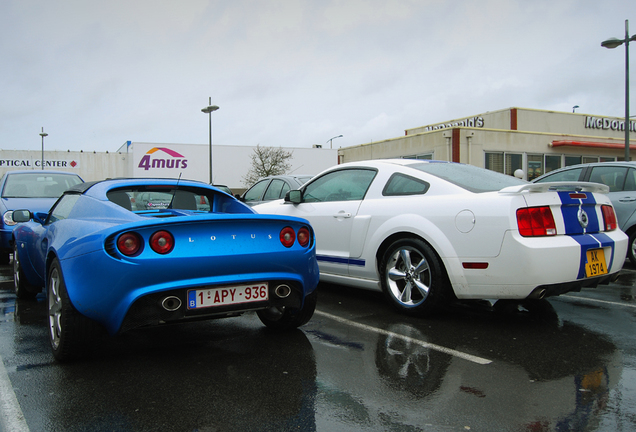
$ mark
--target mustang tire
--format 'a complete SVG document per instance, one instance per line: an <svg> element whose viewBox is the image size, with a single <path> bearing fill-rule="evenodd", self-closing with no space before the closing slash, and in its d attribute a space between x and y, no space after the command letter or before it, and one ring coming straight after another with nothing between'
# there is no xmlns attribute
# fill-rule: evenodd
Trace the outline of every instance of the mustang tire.
<svg viewBox="0 0 636 432"><path fill-rule="evenodd" d="M400 311L410 315L417 315L422 316L431 313L445 298L447 287L447 279L440 260L430 246L419 239L400 239L390 245L383 256L380 266L382 289L392 305Z"/></svg>
<svg viewBox="0 0 636 432"><path fill-rule="evenodd" d="M257 314L263 324L272 329L281 331L294 329L305 324L310 320L314 313L317 301L317 290L306 296L303 307L299 310L292 310L285 308L272 308L258 311Z"/></svg>
<svg viewBox="0 0 636 432"><path fill-rule="evenodd" d="M636 230L633 230L629 236L629 240L628 247L627 256L632 264L632 265L636 265Z"/></svg>
<svg viewBox="0 0 636 432"><path fill-rule="evenodd" d="M33 300L41 290L29 284L24 274L19 258L19 256L16 243L14 244L13 262L14 287L17 298L25 300Z"/></svg>
<svg viewBox="0 0 636 432"><path fill-rule="evenodd" d="M60 361L71 360L81 356L97 335L99 326L96 322L79 313L73 306L68 296L59 261L55 259L50 268L48 276L47 296L50 343L54 357Z"/></svg>

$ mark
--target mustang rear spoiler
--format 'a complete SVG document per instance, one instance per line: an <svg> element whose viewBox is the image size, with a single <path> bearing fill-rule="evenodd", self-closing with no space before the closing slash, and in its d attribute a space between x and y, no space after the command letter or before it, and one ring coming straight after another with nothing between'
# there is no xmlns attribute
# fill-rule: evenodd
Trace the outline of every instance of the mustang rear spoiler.
<svg viewBox="0 0 636 432"><path fill-rule="evenodd" d="M605 193L609 193L609 187L606 185L598 183L586 182L579 182L575 181L569 182L555 182L533 183L522 185L506 187L500 190L499 193L509 194L520 193L532 193L554 191L575 191L582 192Z"/></svg>

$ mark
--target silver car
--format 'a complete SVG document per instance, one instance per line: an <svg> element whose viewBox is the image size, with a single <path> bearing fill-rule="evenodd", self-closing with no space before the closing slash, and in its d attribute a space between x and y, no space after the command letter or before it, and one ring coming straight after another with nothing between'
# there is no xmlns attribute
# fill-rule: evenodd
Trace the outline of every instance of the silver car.
<svg viewBox="0 0 636 432"><path fill-rule="evenodd" d="M549 172L533 180L533 182L578 181L601 183L609 186L610 190L608 195L614 207L620 228L629 236L629 244L627 255L632 264L636 265L636 162L600 162L596 163L583 164L570 166Z"/></svg>
<svg viewBox="0 0 636 432"><path fill-rule="evenodd" d="M286 193L291 190L299 189L305 183L313 177L310 175L277 175L263 178L250 187L240 198L240 200L251 206L265 202L285 198Z"/></svg>

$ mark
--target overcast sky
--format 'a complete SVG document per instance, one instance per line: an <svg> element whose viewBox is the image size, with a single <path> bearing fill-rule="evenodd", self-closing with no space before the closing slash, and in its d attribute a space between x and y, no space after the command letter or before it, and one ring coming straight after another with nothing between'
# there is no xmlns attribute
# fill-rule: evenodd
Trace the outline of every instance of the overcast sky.
<svg viewBox="0 0 636 432"><path fill-rule="evenodd" d="M49 134L44 145L47 150L115 151L125 142L208 144L208 116L201 112L210 98L220 109L212 114L214 144L307 147L332 140L336 149L405 135L403 130L511 107L571 112L575 104L581 113L624 117L625 47L609 50L599 44L609 37L624 38L626 18L631 22L630 34L636 34L636 2L632 0L393 0L219 0L1 0L0 9L0 149L41 149L40 128ZM630 61L632 83L636 83L636 62ZM636 58L636 43L631 44L631 59ZM636 85L631 85L632 100L636 100Z"/></svg>

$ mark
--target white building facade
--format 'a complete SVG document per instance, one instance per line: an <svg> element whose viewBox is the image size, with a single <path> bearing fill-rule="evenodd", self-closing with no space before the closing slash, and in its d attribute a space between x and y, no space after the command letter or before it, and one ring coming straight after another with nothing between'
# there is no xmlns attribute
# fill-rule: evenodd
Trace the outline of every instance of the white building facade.
<svg viewBox="0 0 636 432"><path fill-rule="evenodd" d="M91 152L45 151L43 157L41 151L0 150L0 175L11 170L41 170L44 159L44 169L71 172L78 174L86 181L100 180L105 178L128 177L136 178L147 177L177 178L190 179L208 182L210 177L209 162L209 146L197 144L169 144L134 142L127 141L117 152ZM251 158L255 148L250 146L223 146L219 145L212 148L212 172L214 183L227 185L234 191L241 191L246 188L243 178L251 167ZM283 148L293 154L290 160L291 167L287 174L303 174L314 175L325 169L337 164L337 150L318 148Z"/></svg>
<svg viewBox="0 0 636 432"><path fill-rule="evenodd" d="M339 163L369 159L392 158L414 158L444 160L464 163L486 168L511 175L518 169L523 169L526 179L530 180L546 172L565 166L590 162L624 160L625 148L625 120L621 118L518 108L510 108L455 120L405 130L405 136L366 144L339 149ZM636 121L632 120L628 125L632 137L636 136ZM635 149L630 144L630 156Z"/></svg>

